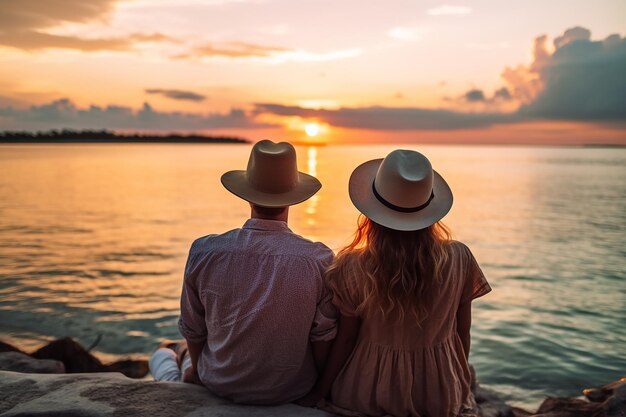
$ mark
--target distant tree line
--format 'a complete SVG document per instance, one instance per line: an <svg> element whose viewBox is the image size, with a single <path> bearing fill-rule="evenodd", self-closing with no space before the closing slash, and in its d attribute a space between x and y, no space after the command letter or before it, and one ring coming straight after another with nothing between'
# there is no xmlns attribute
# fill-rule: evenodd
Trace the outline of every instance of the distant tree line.
<svg viewBox="0 0 626 417"><path fill-rule="evenodd" d="M163 135L155 134L123 134L105 130L74 130L64 129L62 130L53 130L42 132L14 131L6 131L0 132L0 143L249 143L249 140L237 137L223 136L211 136L192 134L188 135L176 134L167 134Z"/></svg>

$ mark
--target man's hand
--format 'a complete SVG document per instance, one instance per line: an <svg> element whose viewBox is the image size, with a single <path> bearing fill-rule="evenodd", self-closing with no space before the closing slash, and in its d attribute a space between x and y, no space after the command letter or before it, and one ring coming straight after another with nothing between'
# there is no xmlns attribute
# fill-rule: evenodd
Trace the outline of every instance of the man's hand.
<svg viewBox="0 0 626 417"><path fill-rule="evenodd" d="M183 375L183 382L188 383L190 383L203 386L203 384L200 379L196 370L193 366L189 366L185 371Z"/></svg>

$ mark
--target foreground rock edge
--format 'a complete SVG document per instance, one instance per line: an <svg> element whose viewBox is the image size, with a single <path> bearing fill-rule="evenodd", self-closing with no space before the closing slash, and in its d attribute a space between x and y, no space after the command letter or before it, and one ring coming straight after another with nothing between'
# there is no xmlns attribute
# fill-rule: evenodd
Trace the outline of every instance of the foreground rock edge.
<svg viewBox="0 0 626 417"><path fill-rule="evenodd" d="M4 371L0 371L0 417L33 416L103 417L114 416L188 416L192 417L211 416L231 417L236 416L332 416L322 411L289 404L277 406L254 406L238 405L213 395L204 388L188 384L139 380L130 379L118 373L56 374L32 374Z"/></svg>
<svg viewBox="0 0 626 417"><path fill-rule="evenodd" d="M0 371L0 417L45 416L89 417L128 416L188 416L192 417L213 416L231 417L236 416L329 416L333 415L320 410L305 408L292 404L276 406L253 406L239 405L213 395L203 387L187 384L130 379L119 373L49 374L40 374ZM474 387L481 417L529 416L554 417L584 416L595 417L626 417L626 377L622 379L594 390L596 396L591 395L596 402L574 398L547 398L535 413L510 407L498 398L496 394L479 386Z"/></svg>

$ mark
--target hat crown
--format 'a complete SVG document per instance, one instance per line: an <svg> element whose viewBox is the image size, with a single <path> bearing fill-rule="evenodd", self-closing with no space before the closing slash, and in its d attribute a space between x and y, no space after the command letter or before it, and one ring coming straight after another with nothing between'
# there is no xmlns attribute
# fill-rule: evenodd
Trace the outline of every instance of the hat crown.
<svg viewBox="0 0 626 417"><path fill-rule="evenodd" d="M298 184L299 178L298 174L296 153L294 147L290 144L286 142L275 143L268 140L262 140L254 145L247 165L246 176L248 182L250 186L262 192L276 194L289 192L295 188Z"/></svg>
<svg viewBox="0 0 626 417"><path fill-rule="evenodd" d="M433 191L434 174L430 161L421 153L410 150L394 150L383 160L379 167L374 180L374 189L386 202L401 208L411 209L427 204Z"/></svg>

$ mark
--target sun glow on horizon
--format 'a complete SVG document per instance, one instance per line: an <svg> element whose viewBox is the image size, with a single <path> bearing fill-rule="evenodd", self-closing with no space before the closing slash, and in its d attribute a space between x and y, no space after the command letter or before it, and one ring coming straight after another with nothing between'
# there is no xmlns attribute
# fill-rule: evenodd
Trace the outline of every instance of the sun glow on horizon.
<svg viewBox="0 0 626 417"><path fill-rule="evenodd" d="M305 126L305 133L310 137L314 137L318 135L320 130L320 126L316 123L307 123Z"/></svg>

